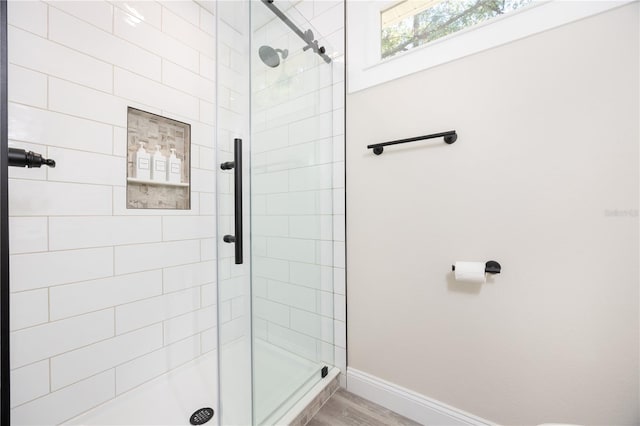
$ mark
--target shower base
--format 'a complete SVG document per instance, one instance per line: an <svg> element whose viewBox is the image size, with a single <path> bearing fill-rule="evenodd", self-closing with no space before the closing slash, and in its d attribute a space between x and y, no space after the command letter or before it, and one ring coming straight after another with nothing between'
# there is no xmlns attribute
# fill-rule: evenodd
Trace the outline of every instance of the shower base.
<svg viewBox="0 0 640 426"><path fill-rule="evenodd" d="M291 405L292 399L297 399L310 388L309 384L314 383L320 376L320 371L321 366L317 363L298 356L291 353L260 339L256 339L254 348L255 366L254 384L255 388L254 400L255 418L258 425L268 425L275 424L286 412Z"/></svg>
<svg viewBox="0 0 640 426"><path fill-rule="evenodd" d="M200 357L119 396L65 423L72 425L189 425L189 418L198 408L209 407L216 409L215 415L217 418L217 381L216 372L217 366L216 351L212 351ZM215 417L210 423L215 424Z"/></svg>
<svg viewBox="0 0 640 426"><path fill-rule="evenodd" d="M212 351L204 355L121 395L65 423L71 425L189 425L189 418L197 409L209 407L216 409L215 415L209 424L216 425L220 415L217 405L217 351ZM318 381L321 365L317 363L295 355L263 340L256 339L254 349L256 367L255 386L255 417L259 425L299 424L297 420L319 401L329 385L339 372L336 368L331 369L328 376ZM233 375L222 382L228 385L225 389L233 397L224 399L230 403L225 408L225 421L230 424L250 424L245 402L252 397L247 391L250 385L250 369L238 370L222 373ZM241 362L249 353L247 340L241 339L226 345L221 355Z"/></svg>
<svg viewBox="0 0 640 426"><path fill-rule="evenodd" d="M253 354L255 364L254 391L254 415L257 425L285 425L293 422L304 409L313 402L331 380L339 373L338 369L331 370L326 378L319 380L322 364L303 358L261 339L255 339ZM250 385L249 369L234 368L223 371L221 379L223 384L226 406L222 407L224 411L223 418L227 424L245 425L250 423L249 410L247 403L251 398L248 389ZM239 366L248 365L249 343L247 339L241 339L227 344L221 352L223 365L230 365L233 359Z"/></svg>

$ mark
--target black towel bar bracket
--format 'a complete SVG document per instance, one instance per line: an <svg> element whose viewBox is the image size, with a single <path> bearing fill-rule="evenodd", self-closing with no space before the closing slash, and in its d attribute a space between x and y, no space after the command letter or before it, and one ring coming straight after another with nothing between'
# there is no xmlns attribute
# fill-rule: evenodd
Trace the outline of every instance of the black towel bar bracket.
<svg viewBox="0 0 640 426"><path fill-rule="evenodd" d="M8 148L8 165L14 167L40 168L41 166L45 165L49 167L54 168L56 164L54 160L44 158L41 154L17 148Z"/></svg>
<svg viewBox="0 0 640 426"><path fill-rule="evenodd" d="M394 145L412 142L416 141L436 138L443 137L445 143L449 144L453 144L457 139L457 134L455 130L445 132L432 134L409 138L396 140L382 143L368 145L367 148L369 149L373 149L374 154L379 155L383 153L385 146Z"/></svg>

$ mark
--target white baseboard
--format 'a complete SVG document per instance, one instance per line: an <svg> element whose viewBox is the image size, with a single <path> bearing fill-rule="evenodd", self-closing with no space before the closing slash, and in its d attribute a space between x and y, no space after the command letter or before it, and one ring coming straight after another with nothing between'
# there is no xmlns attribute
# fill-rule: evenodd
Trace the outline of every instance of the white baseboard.
<svg viewBox="0 0 640 426"><path fill-rule="evenodd" d="M494 423L445 404L397 385L350 367L347 367L347 390L419 423L426 425L457 425L493 425Z"/></svg>

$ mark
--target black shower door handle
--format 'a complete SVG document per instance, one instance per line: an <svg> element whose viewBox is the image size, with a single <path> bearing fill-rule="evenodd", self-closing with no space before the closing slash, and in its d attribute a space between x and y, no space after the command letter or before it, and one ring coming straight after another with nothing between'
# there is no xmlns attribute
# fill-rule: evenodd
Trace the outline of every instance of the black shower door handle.
<svg viewBox="0 0 640 426"><path fill-rule="evenodd" d="M234 162L226 162L221 164L221 170L227 170L234 169L234 213L235 231L234 235L224 235L223 241L227 243L235 243L235 264L243 264L243 223L242 200L242 139L236 138L234 141Z"/></svg>

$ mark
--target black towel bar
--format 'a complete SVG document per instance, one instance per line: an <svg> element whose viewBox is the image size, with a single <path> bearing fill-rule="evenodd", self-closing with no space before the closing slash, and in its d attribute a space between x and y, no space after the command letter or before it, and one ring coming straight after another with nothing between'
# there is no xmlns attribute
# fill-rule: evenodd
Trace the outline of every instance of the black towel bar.
<svg viewBox="0 0 640 426"><path fill-rule="evenodd" d="M379 155L383 153L383 147L386 146L400 144L422 140L436 138L440 137L444 137L444 142L448 144L453 144L457 139L457 134L455 130L450 131L415 137L397 140L381 143L369 145L366 147L369 149L373 149L374 154Z"/></svg>

